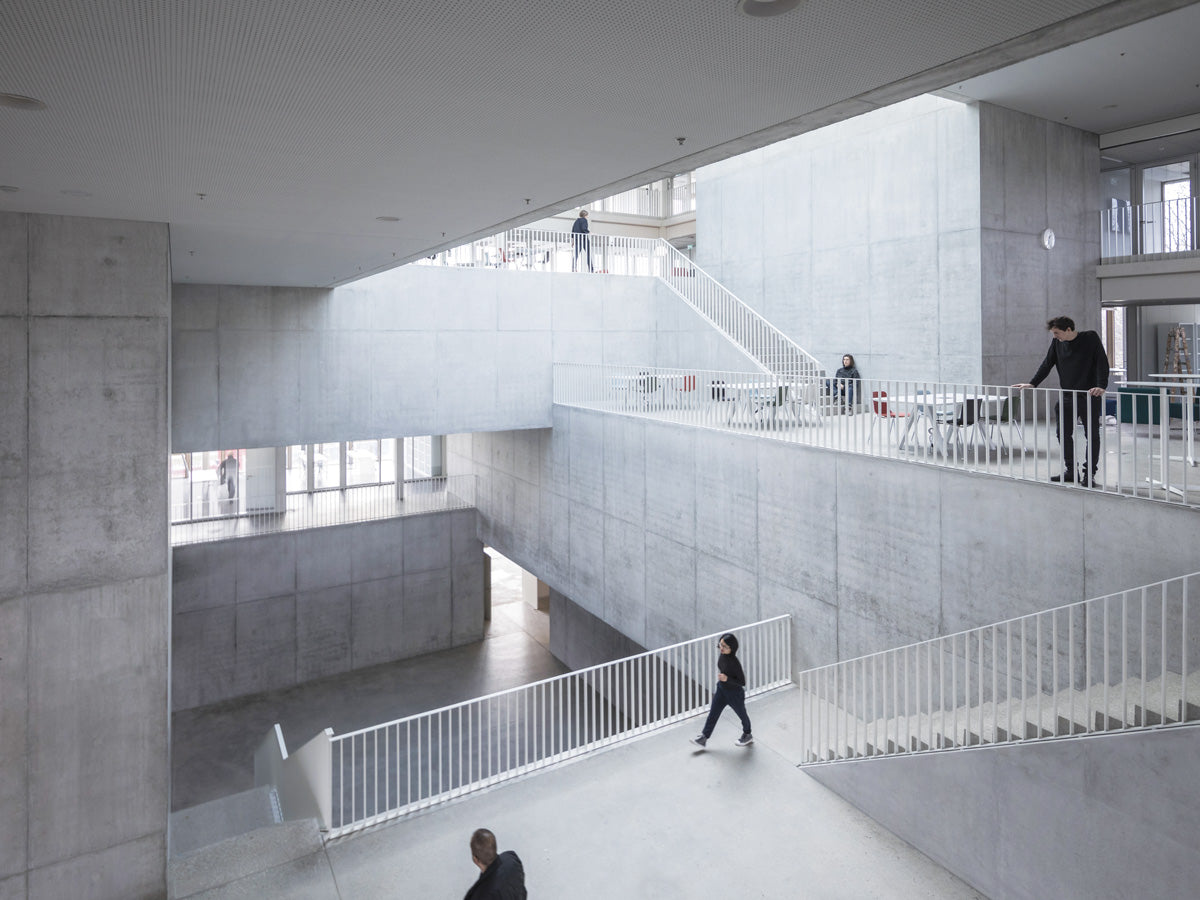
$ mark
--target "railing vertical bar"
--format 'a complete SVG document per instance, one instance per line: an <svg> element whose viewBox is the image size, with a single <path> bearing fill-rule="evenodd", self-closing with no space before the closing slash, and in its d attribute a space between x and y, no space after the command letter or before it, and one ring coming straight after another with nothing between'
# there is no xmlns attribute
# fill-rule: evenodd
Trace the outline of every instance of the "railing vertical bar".
<svg viewBox="0 0 1200 900"><path fill-rule="evenodd" d="M1147 687L1148 673L1146 664L1147 654L1147 589L1143 586L1140 592L1140 645L1139 664L1141 720L1139 724L1143 726L1147 726ZM1165 716L1165 707L1160 711Z"/></svg>
<svg viewBox="0 0 1200 900"><path fill-rule="evenodd" d="M1059 719L1058 714L1059 689L1058 640L1057 636L1058 632L1057 624L1058 616L1056 612L1051 612L1051 660L1052 674L1051 697L1051 711L1053 727L1053 732L1057 735Z"/></svg>
<svg viewBox="0 0 1200 900"><path fill-rule="evenodd" d="M1128 649L1127 592L1122 592L1121 597L1121 670L1122 674L1121 691L1121 711L1120 728L1127 728L1130 720L1128 702Z"/></svg>
<svg viewBox="0 0 1200 900"><path fill-rule="evenodd" d="M1042 703L1043 697L1043 681L1042 676L1043 672L1042 649L1042 617L1040 613L1035 615L1036 667L1036 734L1040 737L1044 730Z"/></svg>
<svg viewBox="0 0 1200 900"><path fill-rule="evenodd" d="M1103 603L1103 689L1102 693L1103 707L1102 730L1107 731L1109 727L1109 714L1110 710L1109 701L1109 648L1110 642L1109 638L1108 609L1108 598L1104 598L1101 602Z"/></svg>

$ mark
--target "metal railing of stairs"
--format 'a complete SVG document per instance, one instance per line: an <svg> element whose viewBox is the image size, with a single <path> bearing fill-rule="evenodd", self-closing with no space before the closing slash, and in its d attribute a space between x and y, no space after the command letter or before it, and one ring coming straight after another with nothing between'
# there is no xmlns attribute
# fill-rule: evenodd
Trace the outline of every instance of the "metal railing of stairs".
<svg viewBox="0 0 1200 900"><path fill-rule="evenodd" d="M803 765L1083 735L1200 724L1200 630L1194 605L1200 589L1200 572L803 672L797 679L802 699Z"/></svg>
<svg viewBox="0 0 1200 900"><path fill-rule="evenodd" d="M790 377L813 377L825 374L819 362L666 240L595 234L579 235L552 230L520 228L477 241L413 264L446 266L458 268L489 268L539 271L614 274L657 277L728 339L737 344L763 372Z"/></svg>

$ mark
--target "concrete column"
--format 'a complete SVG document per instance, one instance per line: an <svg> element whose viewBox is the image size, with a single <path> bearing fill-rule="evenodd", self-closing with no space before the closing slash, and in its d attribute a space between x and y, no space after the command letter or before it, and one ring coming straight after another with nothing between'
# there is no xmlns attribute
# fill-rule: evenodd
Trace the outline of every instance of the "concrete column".
<svg viewBox="0 0 1200 900"><path fill-rule="evenodd" d="M0 213L0 548L0 897L147 897L165 896L169 789L169 621L170 599L167 477L170 289L167 227L162 224Z"/></svg>

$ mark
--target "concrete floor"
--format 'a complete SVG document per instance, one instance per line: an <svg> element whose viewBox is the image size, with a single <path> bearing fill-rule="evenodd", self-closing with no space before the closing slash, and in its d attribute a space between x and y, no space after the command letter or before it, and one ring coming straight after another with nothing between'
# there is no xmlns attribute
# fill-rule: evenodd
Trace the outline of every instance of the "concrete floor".
<svg viewBox="0 0 1200 900"><path fill-rule="evenodd" d="M461 896L477 875L466 845L472 829L483 825L495 831L503 849L517 850L525 865L531 898L692 898L710 893L741 898L973 898L981 895L795 768L795 730L788 726L796 714L797 691L788 688L750 702L758 743L745 749L732 746L739 728L727 715L704 752L687 743L700 722L682 723L576 762L536 774L395 823L337 841L195 896L213 900L232 898L424 898Z"/></svg>
<svg viewBox="0 0 1200 900"><path fill-rule="evenodd" d="M289 689L264 693L176 713L172 717L172 810L178 810L253 788L253 754L275 724L280 724L289 749L297 749L327 726L339 734L560 674L568 669L549 653L549 616L521 602L521 569L489 549L493 559L493 611L483 642L315 681Z"/></svg>
<svg viewBox="0 0 1200 900"><path fill-rule="evenodd" d="M298 850L274 857L249 838L229 882L192 896L209 900L292 898L423 898L460 896L477 876L465 844L478 826L493 828L505 849L515 849L525 862L530 896L542 898L690 898L707 891L749 898L969 898L981 895L798 770L798 734L791 726L800 692L788 689L751 701L757 744L745 749L732 746L740 730L731 714L723 718L708 749L701 752L687 741L700 725L699 717L581 760L527 777L417 815L321 846L313 835L292 843ZM175 715L173 808L182 808L251 788L253 750L277 721L291 747L297 747L326 725L342 732L566 671L548 652L549 619L520 600L520 569L493 552L493 616L484 640L475 645Z"/></svg>

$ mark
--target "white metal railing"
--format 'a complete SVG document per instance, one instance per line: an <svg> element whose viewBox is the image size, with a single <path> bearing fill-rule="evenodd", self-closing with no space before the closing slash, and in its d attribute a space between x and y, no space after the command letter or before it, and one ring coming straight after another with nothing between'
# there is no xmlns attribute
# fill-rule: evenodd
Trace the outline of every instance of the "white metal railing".
<svg viewBox="0 0 1200 900"><path fill-rule="evenodd" d="M422 809L590 752L698 714L707 708L715 677L717 633L689 641L343 735L328 735L331 763L329 819L321 823L332 837ZM739 654L747 676L747 695L756 695L791 683L789 615L734 629L741 643Z"/></svg>
<svg viewBox="0 0 1200 900"><path fill-rule="evenodd" d="M1134 258L1182 253L1197 250L1197 203L1195 197L1185 197L1154 203L1117 206L1100 211L1101 259L1109 262L1130 260Z"/></svg>
<svg viewBox="0 0 1200 900"><path fill-rule="evenodd" d="M659 277L721 332L740 346L766 371L779 375L816 377L824 372L819 362L679 251L667 242L661 241L667 249L666 265Z"/></svg>
<svg viewBox="0 0 1200 900"><path fill-rule="evenodd" d="M1104 397L1086 399L1083 393L1040 388L1018 391L1008 386L870 379L841 383L825 378L793 378L750 372L561 364L554 366L554 403L653 417L689 425L759 433L775 439L835 450L965 469L1029 481L1048 482L1064 473L1065 465L1059 431L1073 435L1078 478L1064 487L1200 506L1200 474L1194 436L1198 403L1194 396L1172 393L1190 389L1181 384L1128 385ZM1098 431L1069 421L1071 408L1084 409L1090 404L1100 417ZM1094 478L1082 479L1092 445L1097 448L1098 467Z"/></svg>
<svg viewBox="0 0 1200 900"><path fill-rule="evenodd" d="M594 234L582 235L547 230L517 229L441 253L417 264L465 267L490 267L560 272L588 271L659 278L720 331L743 349L765 371L788 375L819 375L823 370L819 362L665 240Z"/></svg>
<svg viewBox="0 0 1200 900"><path fill-rule="evenodd" d="M178 546L237 537L348 524L433 512L475 507L475 475L457 475L405 480L401 498L394 483L328 489L274 496L264 500L259 507L245 505L245 498L230 498L215 501L211 515L182 521L183 508L172 508L171 545ZM221 503L230 504L228 512Z"/></svg>
<svg viewBox="0 0 1200 900"><path fill-rule="evenodd" d="M694 173L676 177L669 186L664 182L656 182L636 188L587 204L586 208L595 212L635 215L662 219L695 211L695 186Z"/></svg>
<svg viewBox="0 0 1200 900"><path fill-rule="evenodd" d="M805 763L812 763L1200 722L1200 630L1194 605L1200 585L1200 574L1194 574L803 672L797 678L802 700L802 744Z"/></svg>

